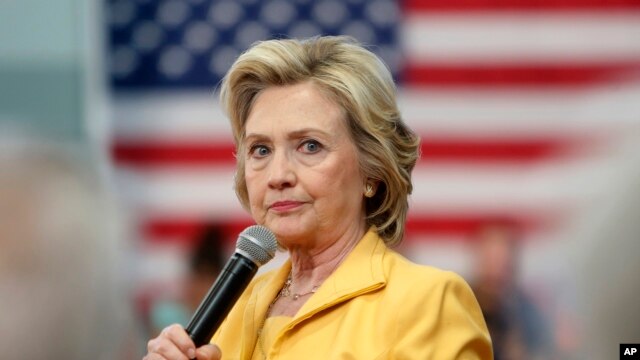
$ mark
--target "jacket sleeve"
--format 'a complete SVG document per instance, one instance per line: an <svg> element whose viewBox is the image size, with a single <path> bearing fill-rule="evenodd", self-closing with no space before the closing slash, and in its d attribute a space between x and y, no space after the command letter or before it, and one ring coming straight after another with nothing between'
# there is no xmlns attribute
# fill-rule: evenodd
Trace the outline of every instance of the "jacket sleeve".
<svg viewBox="0 0 640 360"><path fill-rule="evenodd" d="M416 292L409 295L411 306L406 306L398 316L398 321L396 331L396 341L390 359L493 359L491 340L482 313L475 297L469 285L457 274L450 272L441 272L433 286L429 286L426 292L424 287L418 286L414 288Z"/></svg>

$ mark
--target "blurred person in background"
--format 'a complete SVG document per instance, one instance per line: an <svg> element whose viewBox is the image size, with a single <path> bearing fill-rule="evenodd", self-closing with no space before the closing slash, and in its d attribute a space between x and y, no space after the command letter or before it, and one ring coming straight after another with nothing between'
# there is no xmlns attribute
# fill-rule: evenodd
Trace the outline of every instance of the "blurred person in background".
<svg viewBox="0 0 640 360"><path fill-rule="evenodd" d="M521 245L518 225L506 220L494 220L481 224L476 232L473 247L475 259L473 273L475 277L472 286L482 309L494 345L494 356L496 360L537 359L549 359L552 355L550 327L542 313L518 282Z"/></svg>
<svg viewBox="0 0 640 360"><path fill-rule="evenodd" d="M4 359L64 359L75 360L98 359L129 359L139 356L126 289L119 272L123 268L122 245L114 234L116 229L113 216L113 205L99 184L93 168L74 151L57 143L2 128L0 133L0 282L0 356Z"/></svg>
<svg viewBox="0 0 640 360"><path fill-rule="evenodd" d="M224 235L219 226L211 224L206 226L196 240L189 257L188 270L181 293L178 298L160 299L154 303L151 309L150 319L152 336L157 336L163 328L175 323L186 325L209 290L225 264Z"/></svg>

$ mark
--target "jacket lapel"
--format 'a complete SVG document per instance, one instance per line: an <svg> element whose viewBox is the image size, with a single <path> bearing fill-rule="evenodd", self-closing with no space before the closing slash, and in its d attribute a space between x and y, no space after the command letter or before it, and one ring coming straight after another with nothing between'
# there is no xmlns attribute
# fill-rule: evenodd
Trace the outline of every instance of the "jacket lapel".
<svg viewBox="0 0 640 360"><path fill-rule="evenodd" d="M387 280L384 270L383 259L387 248L373 226L365 235L337 269L325 281L313 296L306 302L293 319L280 335L293 328L299 323L326 309L334 306L360 295L377 290L385 286ZM269 276L256 285L245 309L243 331L244 333L240 358L245 359L251 358L257 340L258 332L262 326L270 304L282 287L291 269L291 264L288 259L283 266L277 270L274 276Z"/></svg>
<svg viewBox="0 0 640 360"><path fill-rule="evenodd" d="M245 308L243 330L244 336L242 337L243 341L241 345L241 359L250 359L256 344L258 333L264 324L265 318L270 305L273 300L282 287L291 269L291 264L288 259L280 268L276 270L274 276L267 277L264 281L257 283L249 300Z"/></svg>
<svg viewBox="0 0 640 360"><path fill-rule="evenodd" d="M372 227L364 236L345 260L325 281L317 291L303 306L296 315L288 328L292 328L296 324L323 310L365 293L377 290L385 286L386 280L383 263L383 258L386 251L386 246L376 233L375 228Z"/></svg>

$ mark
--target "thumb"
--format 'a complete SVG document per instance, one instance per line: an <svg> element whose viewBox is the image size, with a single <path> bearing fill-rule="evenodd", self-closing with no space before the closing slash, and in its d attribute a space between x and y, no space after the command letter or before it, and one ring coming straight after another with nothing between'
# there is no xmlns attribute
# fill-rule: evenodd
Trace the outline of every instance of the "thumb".
<svg viewBox="0 0 640 360"><path fill-rule="evenodd" d="M196 350L196 356L197 360L220 360L222 356L220 348L214 344L208 344L202 346Z"/></svg>

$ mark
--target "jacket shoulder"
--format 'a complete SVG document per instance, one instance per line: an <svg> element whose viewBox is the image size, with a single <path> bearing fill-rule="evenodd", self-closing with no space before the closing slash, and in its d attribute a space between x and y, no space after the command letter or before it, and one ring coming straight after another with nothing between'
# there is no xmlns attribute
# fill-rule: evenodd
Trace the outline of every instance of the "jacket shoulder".
<svg viewBox="0 0 640 360"><path fill-rule="evenodd" d="M483 315L471 288L461 276L453 272L413 263L397 253L390 251L386 260L388 273L386 294L391 308L396 309L395 344L393 351L393 358L453 358L492 359L491 342Z"/></svg>
<svg viewBox="0 0 640 360"><path fill-rule="evenodd" d="M464 285L468 286L466 282L461 276L454 272L427 265L423 265L412 262L393 250L388 250L385 255L386 273L391 282L396 282L402 285L414 287L417 286L423 289L428 288L446 285ZM405 279L408 281L401 281Z"/></svg>

